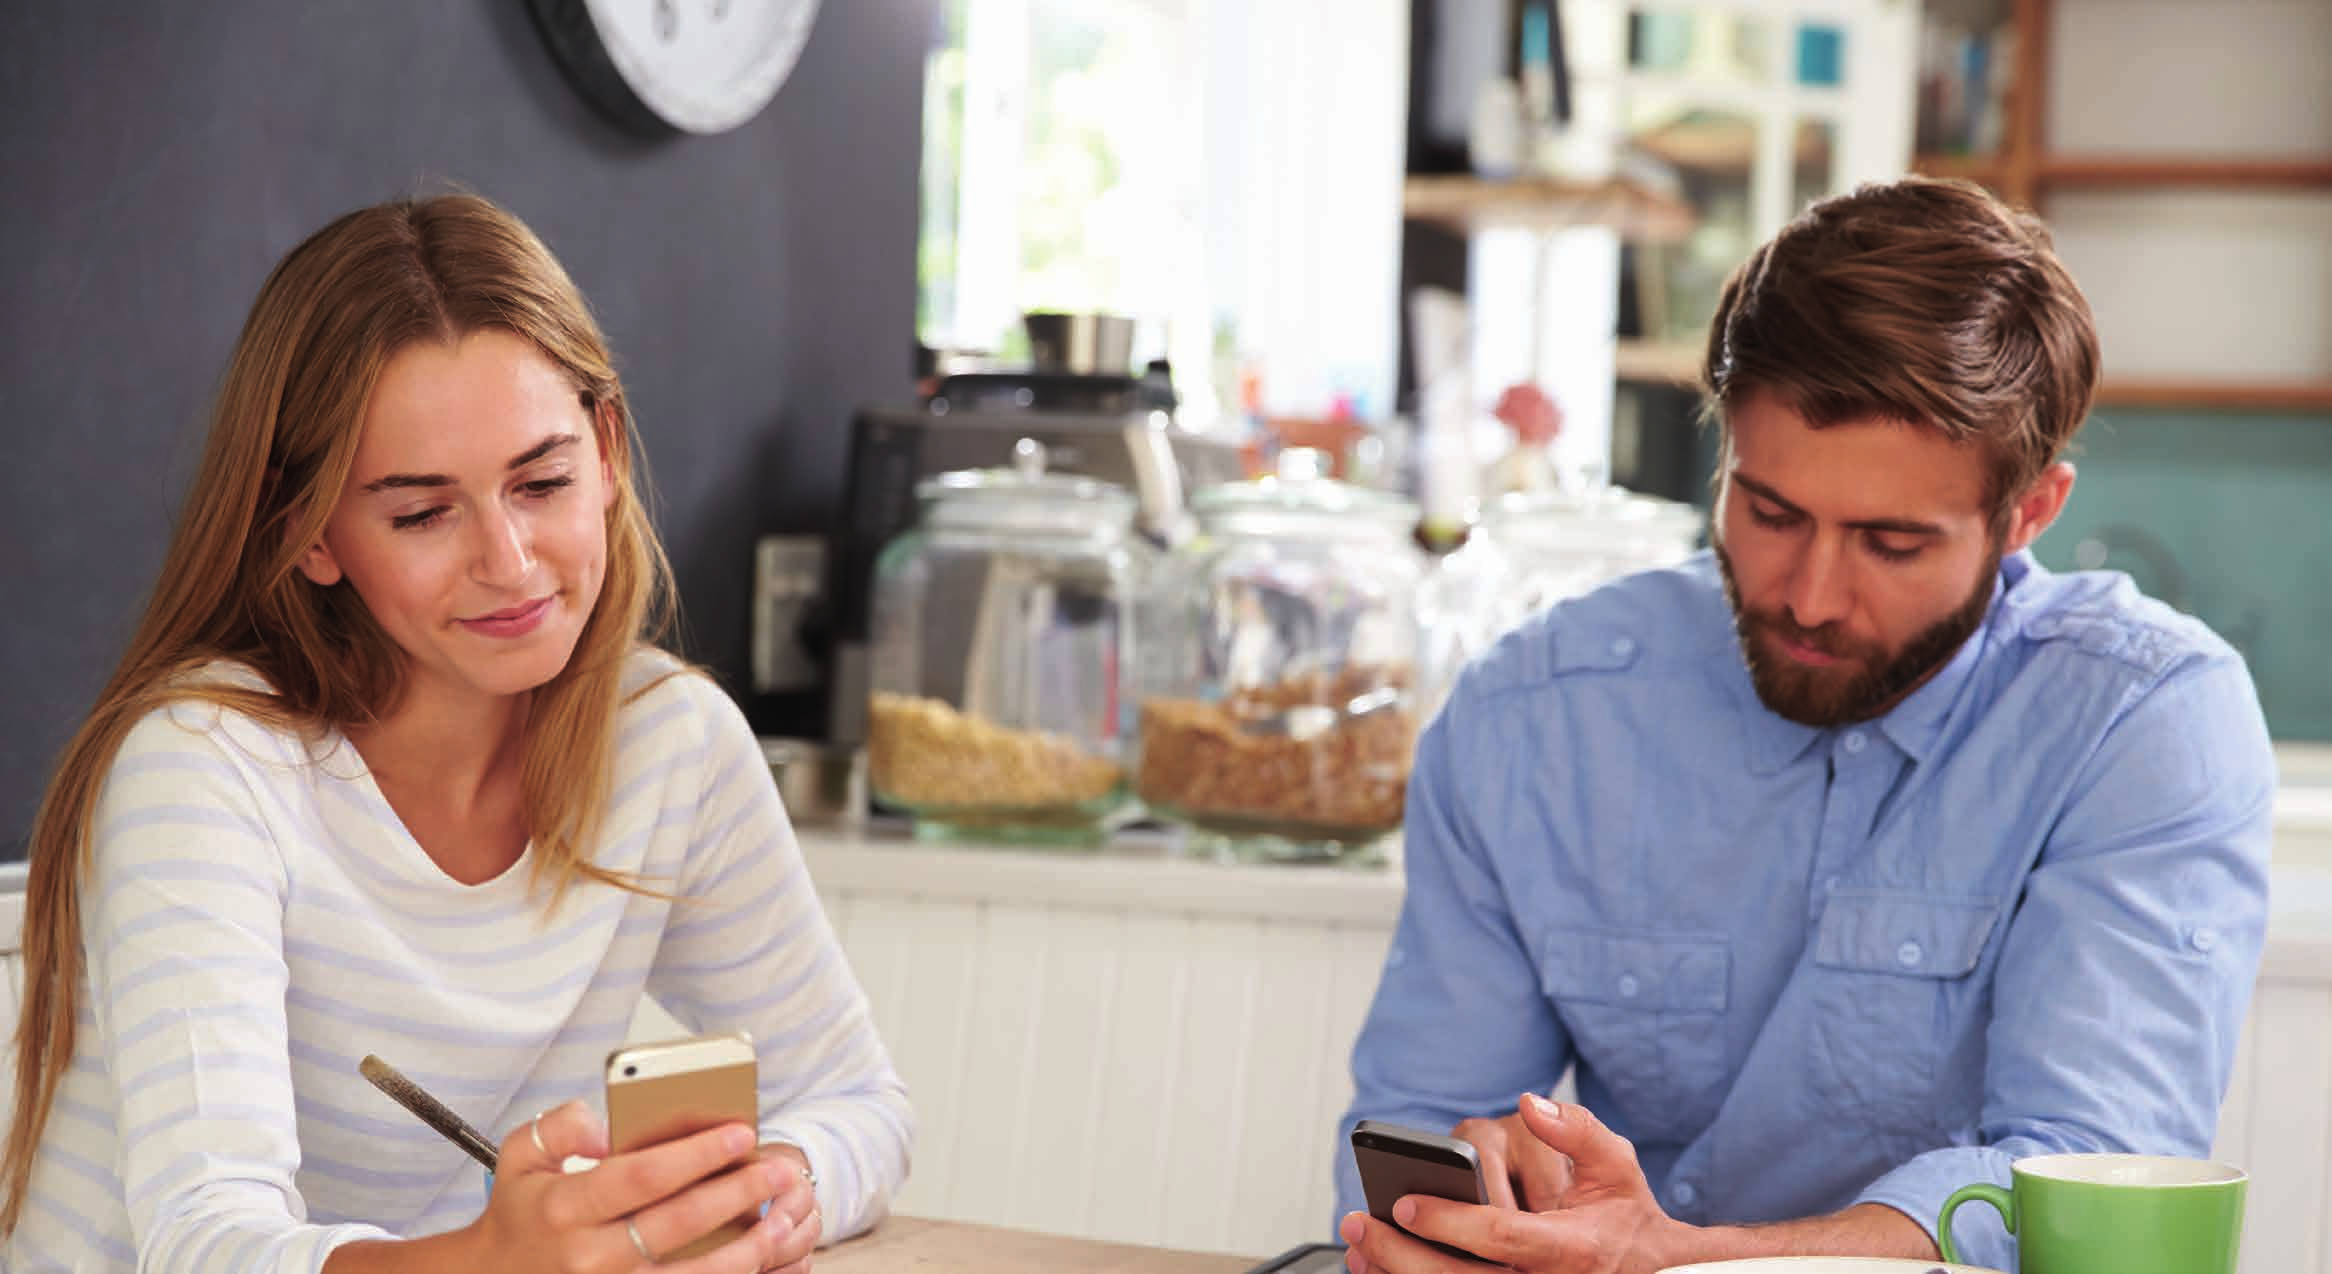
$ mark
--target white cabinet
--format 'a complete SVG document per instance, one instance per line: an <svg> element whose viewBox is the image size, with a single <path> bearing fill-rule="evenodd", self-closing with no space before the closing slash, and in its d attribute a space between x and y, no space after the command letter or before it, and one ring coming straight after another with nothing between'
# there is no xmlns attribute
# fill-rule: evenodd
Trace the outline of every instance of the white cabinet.
<svg viewBox="0 0 2332 1274"><path fill-rule="evenodd" d="M912 1177L896 1205L903 1214L996 1223L1088 1237L1262 1256L1328 1236L1335 1123L1350 1099L1349 1053L1388 946L1402 888L1397 873L1204 865L1115 850L1099 856L932 849L804 832L807 862L917 1107L919 1130ZM2217 1155L2252 1171L2244 1274L2332 1274L2332 935L2332 871L2300 865L2277 873L2270 943L2221 1120Z"/></svg>

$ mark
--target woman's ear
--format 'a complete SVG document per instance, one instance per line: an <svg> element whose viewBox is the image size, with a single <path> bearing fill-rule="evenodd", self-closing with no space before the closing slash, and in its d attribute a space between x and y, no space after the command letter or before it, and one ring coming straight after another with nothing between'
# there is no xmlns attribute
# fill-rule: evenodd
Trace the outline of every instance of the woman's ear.
<svg viewBox="0 0 2332 1274"><path fill-rule="evenodd" d="M329 587L340 582L345 576L320 527L317 532L318 538L301 553L296 562L297 568L313 583L320 587ZM300 510L295 509L287 520L287 527L296 530L303 520Z"/></svg>
<svg viewBox="0 0 2332 1274"><path fill-rule="evenodd" d="M612 508L616 500L616 461L620 458L627 459L628 437L613 403L604 399L590 402L594 440L598 449L602 486L602 511Z"/></svg>
<svg viewBox="0 0 2332 1274"><path fill-rule="evenodd" d="M328 546L319 541L304 552L298 560L298 568L310 581L320 587L328 587L339 583L345 576Z"/></svg>

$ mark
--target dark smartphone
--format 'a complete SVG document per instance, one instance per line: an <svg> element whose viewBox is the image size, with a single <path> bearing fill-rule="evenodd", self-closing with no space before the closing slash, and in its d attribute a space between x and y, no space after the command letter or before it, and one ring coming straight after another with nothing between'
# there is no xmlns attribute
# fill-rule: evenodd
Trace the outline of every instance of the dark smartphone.
<svg viewBox="0 0 2332 1274"><path fill-rule="evenodd" d="M1424 1195L1477 1205L1488 1202L1478 1157L1470 1142L1394 1124L1363 1120L1355 1128L1350 1139L1370 1216L1396 1226L1391 1209L1405 1195ZM1417 1236L1439 1251L1468 1261L1483 1260L1474 1254Z"/></svg>

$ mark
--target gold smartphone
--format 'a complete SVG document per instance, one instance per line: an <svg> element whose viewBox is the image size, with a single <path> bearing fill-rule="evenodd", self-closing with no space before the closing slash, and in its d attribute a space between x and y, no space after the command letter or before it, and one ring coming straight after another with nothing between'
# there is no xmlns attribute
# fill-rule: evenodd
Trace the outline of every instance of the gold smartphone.
<svg viewBox="0 0 2332 1274"><path fill-rule="evenodd" d="M644 1148L729 1122L758 1126L758 1062L750 1037L740 1032L630 1045L608 1054L605 1077L606 1106L611 1147L617 1153ZM657 1254L660 1262L697 1256L743 1235L760 1216L756 1208L685 1246Z"/></svg>

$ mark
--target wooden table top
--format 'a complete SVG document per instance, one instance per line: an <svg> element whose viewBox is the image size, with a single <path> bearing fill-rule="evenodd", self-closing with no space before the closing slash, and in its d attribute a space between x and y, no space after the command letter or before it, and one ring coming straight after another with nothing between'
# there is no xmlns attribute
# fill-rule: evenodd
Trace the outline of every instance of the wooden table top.
<svg viewBox="0 0 2332 1274"><path fill-rule="evenodd" d="M1258 1262L1239 1257L1136 1246L963 1223L892 1216L866 1235L818 1252L812 1260L813 1274L1242 1274Z"/></svg>

